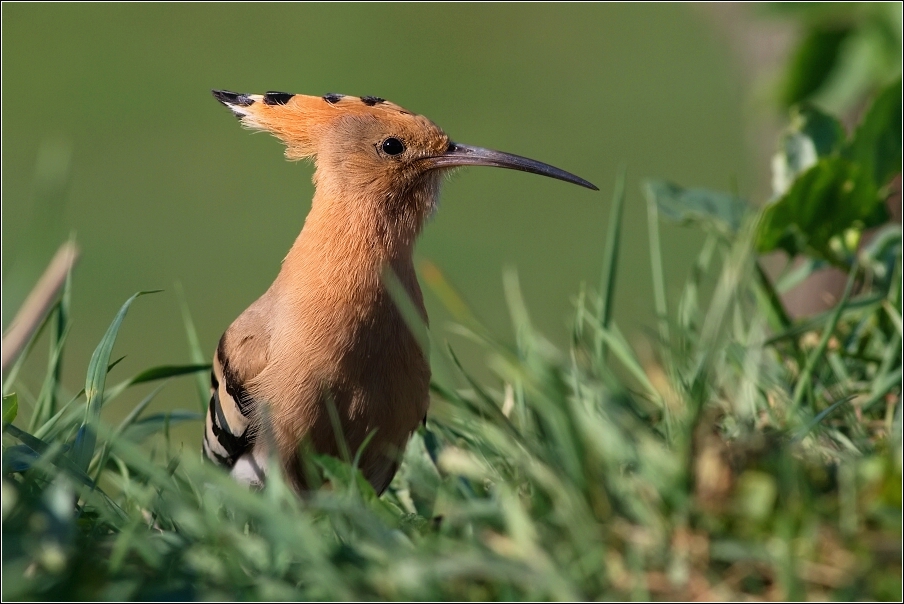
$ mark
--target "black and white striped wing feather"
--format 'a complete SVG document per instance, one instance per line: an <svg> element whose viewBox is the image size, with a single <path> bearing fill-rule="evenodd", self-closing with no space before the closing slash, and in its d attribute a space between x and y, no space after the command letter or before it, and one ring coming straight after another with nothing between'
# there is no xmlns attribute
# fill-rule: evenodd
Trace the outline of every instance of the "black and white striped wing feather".
<svg viewBox="0 0 904 604"><path fill-rule="evenodd" d="M236 367L243 357L235 354L230 355L226 345L228 333L221 338L214 357L211 375L211 393L203 442L203 452L213 462L227 468L237 477L248 483L263 483L265 471L255 458L254 451L256 431L254 410L255 402L244 385L250 373L241 366Z"/></svg>

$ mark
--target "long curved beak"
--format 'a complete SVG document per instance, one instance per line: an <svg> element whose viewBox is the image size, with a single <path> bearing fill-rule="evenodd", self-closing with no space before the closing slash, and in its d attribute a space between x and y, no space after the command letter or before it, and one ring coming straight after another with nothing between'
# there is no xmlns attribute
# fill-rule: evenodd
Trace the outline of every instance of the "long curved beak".
<svg viewBox="0 0 904 604"><path fill-rule="evenodd" d="M505 168L528 172L557 179L579 185L594 190L600 190L595 185L573 174L547 164L521 156L488 149L455 143L451 143L447 151L442 155L431 157L426 160L431 168L444 168L460 166L485 166Z"/></svg>

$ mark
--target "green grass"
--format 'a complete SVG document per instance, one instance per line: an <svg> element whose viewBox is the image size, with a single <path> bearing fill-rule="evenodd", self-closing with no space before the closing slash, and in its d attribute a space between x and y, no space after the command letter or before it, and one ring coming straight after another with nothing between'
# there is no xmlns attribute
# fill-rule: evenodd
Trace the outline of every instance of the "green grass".
<svg viewBox="0 0 904 604"><path fill-rule="evenodd" d="M736 195L647 181L651 272L657 321L644 348L631 345L613 318L625 199L624 170L616 181L600 286L578 293L568 348L557 347L534 328L514 271L503 276L516 339L508 346L482 325L436 266L421 266L422 278L458 321L453 330L482 346L492 378L482 381L464 371L451 346L446 351L455 379L432 383L429 421L412 437L397 476L379 499L351 463L308 454L311 473L325 483L300 499L276 473L263 491L249 491L200 458L207 369L187 303L181 305L193 365L153 367L116 383L115 339L131 305L154 302L137 294L124 303L90 358L83 390L73 397L59 382L71 320L70 283L3 382L3 598L11 600L167 600L171 599L352 600L635 600L734 599L901 600L902 514L902 241L900 225L885 225L865 247L855 245L866 228L880 222L889 171L901 165L900 129L860 127L848 142L833 119L814 108L799 109L777 157L787 181L764 211L755 212ZM782 305L780 292L826 263L847 271L847 286L834 307L819 315L793 321ZM705 243L679 295L669 300L659 243L659 216L686 222L705 233ZM167 380L193 374L198 380L198 401L183 401L186 409L153 414L146 411ZM793 248L806 262L772 283L759 263L759 252ZM884 88L863 123L886 125L901 108L900 79ZM17 376L44 333L50 347L46 376L38 388ZM114 427L105 418L129 388L161 382ZM837 136L804 166L790 147L824 139L827 130ZM856 188L858 210L847 215L811 211L822 202L841 203ZM187 449L173 443L172 429L187 422L198 435ZM838 177L838 165L855 180Z"/></svg>

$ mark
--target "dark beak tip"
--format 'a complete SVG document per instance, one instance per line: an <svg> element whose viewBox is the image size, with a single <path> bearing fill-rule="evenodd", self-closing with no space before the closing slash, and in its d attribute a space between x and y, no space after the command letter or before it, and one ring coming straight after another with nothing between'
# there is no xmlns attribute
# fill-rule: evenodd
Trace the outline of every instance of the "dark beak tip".
<svg viewBox="0 0 904 604"><path fill-rule="evenodd" d="M434 167L479 166L486 166L513 169L536 174L564 181L596 191L600 189L595 185L573 174L536 160L512 154L479 147L450 142L447 150L443 155L431 158Z"/></svg>

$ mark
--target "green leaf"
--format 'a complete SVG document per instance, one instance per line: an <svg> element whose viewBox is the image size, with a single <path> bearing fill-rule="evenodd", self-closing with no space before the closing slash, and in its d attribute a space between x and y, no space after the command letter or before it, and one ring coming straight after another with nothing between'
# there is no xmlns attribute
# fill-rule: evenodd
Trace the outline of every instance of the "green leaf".
<svg viewBox="0 0 904 604"><path fill-rule="evenodd" d="M140 414L145 410L150 403L164 387L166 383L160 385L145 397L132 409L124 420L120 424L110 438L113 439L122 435L128 427L135 423ZM97 474L95 480L99 480L110 454L110 448L107 443L102 449L98 460L97 469Z"/></svg>
<svg viewBox="0 0 904 604"><path fill-rule="evenodd" d="M863 167L839 156L832 156L821 160L797 178L789 190L774 203L765 208L758 229L756 245L759 252L765 253L780 249L792 256L802 253L818 256L835 264L845 264L845 256L854 250L862 230L881 224L887 219L886 208L870 176Z"/></svg>
<svg viewBox="0 0 904 604"><path fill-rule="evenodd" d="M781 95L783 104L791 106L804 100L822 87L837 64L842 45L853 30L850 26L814 25L807 33L790 62Z"/></svg>
<svg viewBox="0 0 904 604"><path fill-rule="evenodd" d="M822 158L840 150L845 140L845 131L840 121L833 116L808 103L804 103L794 108L791 115L791 129L795 132L802 134L812 141L818 157Z"/></svg>
<svg viewBox="0 0 904 604"><path fill-rule="evenodd" d="M845 151L845 155L853 161L861 163L872 177L874 185L878 188L885 186L894 175L901 172L902 154L902 81L900 76L882 91L874 101L857 129L849 146Z"/></svg>
<svg viewBox="0 0 904 604"><path fill-rule="evenodd" d="M54 453L59 450L59 446L55 446L33 436L24 431L19 429L12 425L7 425L6 429L11 435L19 440L25 445L39 455L50 455L50 461L59 468L65 471L71 476L89 487L97 487L91 478L70 459L66 456L56 455Z"/></svg>
<svg viewBox="0 0 904 604"><path fill-rule="evenodd" d="M647 180L644 184L644 190L648 198L654 200L662 214L681 223L697 223L716 227L720 230L732 233L737 232L743 219L749 211L749 206L746 201L730 194L703 189L685 189L670 182L658 180Z"/></svg>
<svg viewBox="0 0 904 604"><path fill-rule="evenodd" d="M118 435L122 434L126 429L136 421L139 416L162 389L167 384L165 383L160 385L140 401L129 413L123 420L117 428L115 434Z"/></svg>
<svg viewBox="0 0 904 604"><path fill-rule="evenodd" d="M16 393L11 393L2 397L2 420L4 424L10 424L15 420L18 410L18 399Z"/></svg>
<svg viewBox="0 0 904 604"><path fill-rule="evenodd" d="M135 385L167 378L200 372L209 372L211 368L211 364L190 364L188 365L166 365L154 367L143 371L129 379L114 386L108 389L108 393L107 400L114 398L130 387Z"/></svg>
<svg viewBox="0 0 904 604"><path fill-rule="evenodd" d="M91 426L95 423L99 417L111 352L118 332L126 314L133 301L139 296L155 292L143 291L133 295L122 306L99 344L95 350L90 361L86 380L85 393L87 399L86 414L70 453L70 457L76 465L83 472L87 470L95 449L97 437Z"/></svg>
<svg viewBox="0 0 904 604"><path fill-rule="evenodd" d="M31 448L23 444L9 447L3 450L3 474L16 473L21 473L28 470L40 459L40 455Z"/></svg>
<svg viewBox="0 0 904 604"><path fill-rule="evenodd" d="M174 410L176 411L165 412L154 414L143 418L133 423L127 427L123 433L123 437L128 440L137 443L141 442L153 434L163 429L165 425L173 426L182 423L192 421L198 421L204 419L204 414L196 412L183 410Z"/></svg>
<svg viewBox="0 0 904 604"><path fill-rule="evenodd" d="M790 125L780 139L778 151L772 160L773 182L773 191L776 196L784 194L792 184L798 175L810 168L821 158L826 157L840 150L845 141L844 128L838 120L811 105L806 104L792 109Z"/></svg>
<svg viewBox="0 0 904 604"><path fill-rule="evenodd" d="M351 465L329 455L313 455L312 458L314 462L322 468L328 479L336 485L336 487L343 486L350 487L354 485L365 501L376 501L377 495L372 486L363 475L359 469L355 468Z"/></svg>

